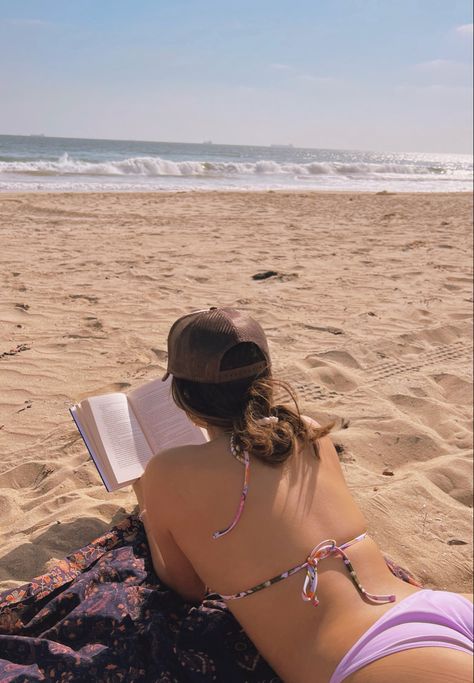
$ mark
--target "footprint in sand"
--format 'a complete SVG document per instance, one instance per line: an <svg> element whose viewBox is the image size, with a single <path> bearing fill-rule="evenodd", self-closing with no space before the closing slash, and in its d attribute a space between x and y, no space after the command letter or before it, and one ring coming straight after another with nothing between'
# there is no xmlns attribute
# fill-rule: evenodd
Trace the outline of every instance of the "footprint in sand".
<svg viewBox="0 0 474 683"><path fill-rule="evenodd" d="M341 350L334 350L317 354L320 358L334 362L349 368L357 369L361 369L360 365L357 361L349 352Z"/></svg>
<svg viewBox="0 0 474 683"><path fill-rule="evenodd" d="M389 397L395 407L407 415L436 431L440 436L452 443L453 439L453 434L458 431L459 426L456 422L453 415L449 413L441 402L432 400L427 398L423 398L402 394L394 394Z"/></svg>
<svg viewBox="0 0 474 683"><path fill-rule="evenodd" d="M357 388L358 384L357 382L352 380L348 375L334 368L326 367L328 368L320 368L315 370L314 374L315 378L328 388L339 393L349 392Z"/></svg>
<svg viewBox="0 0 474 683"><path fill-rule="evenodd" d="M432 378L442 390L445 396L448 401L464 405L469 405L472 398L472 383L460 378L454 374L444 373L431 375Z"/></svg>
<svg viewBox="0 0 474 683"><path fill-rule="evenodd" d="M167 359L168 355L166 351L158 348L151 348L151 350L159 360L164 362L168 360Z"/></svg>
<svg viewBox="0 0 474 683"><path fill-rule="evenodd" d="M413 463L420 463L445 454L446 450L442 445L441 440L428 429L404 418L383 417L379 416L375 419L357 419L351 422L351 428L344 435L344 443L350 446L351 450L371 469L380 475L385 467L396 473L400 468L411 467Z"/></svg>
<svg viewBox="0 0 474 683"><path fill-rule="evenodd" d="M334 364L321 359L321 354L310 355L304 358L305 363L311 370L310 374L313 379L322 384L330 390L340 393L351 391L357 388L359 384L358 378L346 368L342 369ZM338 353L336 352L328 352L331 353Z"/></svg>
<svg viewBox="0 0 474 683"><path fill-rule="evenodd" d="M12 468L4 472L0 476L0 489L21 489L22 491L26 489L37 489L43 480L55 471L54 464L50 463L27 462Z"/></svg>
<svg viewBox="0 0 474 683"><path fill-rule="evenodd" d="M452 457L449 462L443 461L443 464L436 464L424 470L425 476L445 493L464 505L468 507L472 507L471 478L471 464L470 460L460 457Z"/></svg>

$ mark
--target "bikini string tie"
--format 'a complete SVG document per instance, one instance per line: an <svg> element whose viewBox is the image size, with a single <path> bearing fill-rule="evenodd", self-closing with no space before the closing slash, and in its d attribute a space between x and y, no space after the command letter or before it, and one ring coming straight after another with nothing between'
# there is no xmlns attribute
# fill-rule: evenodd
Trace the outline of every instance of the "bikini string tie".
<svg viewBox="0 0 474 683"><path fill-rule="evenodd" d="M302 591L302 597L304 601L310 602L316 607L319 603L316 593L318 582L318 564L320 560L330 556L337 548L335 539L330 539L321 542L313 549L307 559L307 564L306 575Z"/></svg>
<svg viewBox="0 0 474 683"><path fill-rule="evenodd" d="M302 597L304 601L310 602L316 607L319 603L316 593L318 582L318 565L319 561L332 555L340 557L343 561L348 571L353 582L360 593L371 602L378 603L384 603L393 602L397 599L395 595L378 595L369 593L363 588L351 563L344 550L346 548L359 540L363 540L366 534L365 533L345 544L337 546L336 541L332 539L325 540L320 543L312 550L307 559L306 564L306 574L302 592Z"/></svg>

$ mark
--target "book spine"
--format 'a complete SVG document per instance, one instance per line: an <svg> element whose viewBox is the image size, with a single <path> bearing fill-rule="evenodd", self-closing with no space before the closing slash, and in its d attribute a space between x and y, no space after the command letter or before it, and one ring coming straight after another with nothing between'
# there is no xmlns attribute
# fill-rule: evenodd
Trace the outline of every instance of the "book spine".
<svg viewBox="0 0 474 683"><path fill-rule="evenodd" d="M88 442L88 440L82 430L78 420L76 418L72 409L70 407L69 412L85 444L91 458L94 463L99 474L102 480L104 485L108 492L112 492L104 478L99 467L94 453Z"/></svg>

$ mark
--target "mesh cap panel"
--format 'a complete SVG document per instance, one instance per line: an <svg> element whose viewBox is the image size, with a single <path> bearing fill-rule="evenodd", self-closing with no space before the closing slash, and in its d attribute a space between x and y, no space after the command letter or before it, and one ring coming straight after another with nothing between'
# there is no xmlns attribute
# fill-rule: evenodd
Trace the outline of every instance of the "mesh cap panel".
<svg viewBox="0 0 474 683"><path fill-rule="evenodd" d="M168 367L164 380L171 374L176 377L204 383L219 383L252 376L270 366L269 350L265 334L260 324L244 313L232 308L213 308L203 311L199 311L183 316L173 324L168 337ZM221 370L222 359L226 352L242 342L253 342L261 351L266 360L250 365L230 370Z"/></svg>

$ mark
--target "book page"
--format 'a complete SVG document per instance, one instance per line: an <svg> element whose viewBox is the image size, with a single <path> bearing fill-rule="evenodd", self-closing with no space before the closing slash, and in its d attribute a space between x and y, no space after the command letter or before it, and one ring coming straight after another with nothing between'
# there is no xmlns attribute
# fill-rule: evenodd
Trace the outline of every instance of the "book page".
<svg viewBox="0 0 474 683"><path fill-rule="evenodd" d="M107 490L110 491L114 490L115 480L109 464L103 454L100 446L94 438L90 421L87 420L87 410L83 410L82 405L75 405L70 408L70 413L82 438Z"/></svg>
<svg viewBox="0 0 474 683"><path fill-rule="evenodd" d="M125 394L116 393L89 398L87 401L102 441L103 448L107 455L110 465L119 484L138 478L142 475L146 464L153 454L138 421L133 412Z"/></svg>
<svg viewBox="0 0 474 683"><path fill-rule="evenodd" d="M171 395L171 377L165 383L159 379L148 382L128 394L129 400L147 438L153 452L156 453L163 449L182 445L201 444L207 440L202 430L194 425L182 410L175 405Z"/></svg>

